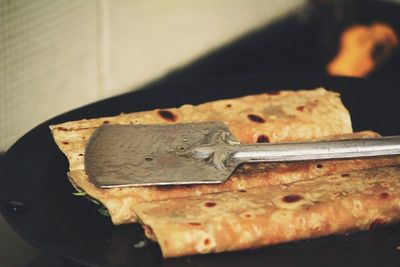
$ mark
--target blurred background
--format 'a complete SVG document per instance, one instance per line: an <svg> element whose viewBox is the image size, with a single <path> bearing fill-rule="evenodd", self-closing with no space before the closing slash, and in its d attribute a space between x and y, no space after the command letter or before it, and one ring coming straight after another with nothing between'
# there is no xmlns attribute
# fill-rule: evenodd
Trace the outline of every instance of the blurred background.
<svg viewBox="0 0 400 267"><path fill-rule="evenodd" d="M327 66L335 57L339 57L339 67L333 67L331 75L367 76L396 78L400 64L396 37L399 32L400 20L400 1L308 0L199 0L195 1L173 0L166 1L158 0L141 1L137 0L55 0L0 0L0 151L4 152L21 136L36 125L54 116L91 102L118 94L143 88L152 83L171 80L196 79L213 75L259 74L270 75L328 75ZM339 54L342 33L354 25L360 25L358 31L344 50L351 57Z"/></svg>
<svg viewBox="0 0 400 267"><path fill-rule="evenodd" d="M0 0L0 157L12 144L33 127L56 115L98 100L130 91L145 89L152 85L173 81L202 79L212 76L230 76L248 74L290 77L297 76L347 76L374 79L387 79L400 81L400 55L398 47L398 37L400 33L400 0L385 1L357 0L200 0L193 1L175 0L14 0ZM1 238L0 261L5 266L59 266L55 261L23 242L6 224L0 215L0 234Z"/></svg>

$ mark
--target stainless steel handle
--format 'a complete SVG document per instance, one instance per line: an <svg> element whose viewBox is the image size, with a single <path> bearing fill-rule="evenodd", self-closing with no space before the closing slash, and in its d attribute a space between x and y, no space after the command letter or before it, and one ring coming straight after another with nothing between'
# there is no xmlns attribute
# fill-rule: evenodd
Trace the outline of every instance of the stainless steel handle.
<svg viewBox="0 0 400 267"><path fill-rule="evenodd" d="M333 159L338 159L375 156L394 155L400 154L400 136L385 137L370 139L344 140L300 143L257 144L243 145L243 144L231 146L231 150L226 160L232 160L242 162L278 162L297 161L310 160Z"/></svg>

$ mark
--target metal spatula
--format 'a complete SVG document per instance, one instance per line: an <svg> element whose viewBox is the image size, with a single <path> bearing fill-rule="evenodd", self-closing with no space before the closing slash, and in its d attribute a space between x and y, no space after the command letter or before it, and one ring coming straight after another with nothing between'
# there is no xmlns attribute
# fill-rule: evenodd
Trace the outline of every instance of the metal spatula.
<svg viewBox="0 0 400 267"><path fill-rule="evenodd" d="M231 174L239 164L246 162L281 162L328 159L336 159L400 154L400 136L384 137L380 138L300 143L259 144L241 144L236 140L223 122L205 122L201 123L173 124L169 125L105 125L98 128L92 135L86 148L85 157L85 168L90 180L99 187L114 187L160 185L205 184L220 183L228 179Z"/></svg>

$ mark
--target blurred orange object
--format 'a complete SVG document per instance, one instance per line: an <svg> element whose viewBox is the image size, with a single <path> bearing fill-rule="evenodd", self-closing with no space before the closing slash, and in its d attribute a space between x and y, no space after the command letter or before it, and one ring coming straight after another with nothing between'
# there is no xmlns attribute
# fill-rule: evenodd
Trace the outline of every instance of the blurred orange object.
<svg viewBox="0 0 400 267"><path fill-rule="evenodd" d="M381 23L375 23L370 26L358 25L350 27L343 32L340 43L340 49L337 55L327 66L327 72L331 75L363 77L367 76L376 66L380 64L389 57L398 44L398 38L394 30L388 25Z"/></svg>

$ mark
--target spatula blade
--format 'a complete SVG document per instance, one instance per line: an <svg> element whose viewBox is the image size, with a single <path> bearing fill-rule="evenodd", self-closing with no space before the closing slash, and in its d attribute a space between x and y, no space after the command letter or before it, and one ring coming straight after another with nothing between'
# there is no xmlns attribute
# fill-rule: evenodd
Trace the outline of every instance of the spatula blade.
<svg viewBox="0 0 400 267"><path fill-rule="evenodd" d="M201 145L211 144L215 136L226 133L230 135L229 129L221 122L206 122L202 123L193 123L162 125L104 125L95 130L89 141L85 153L85 168L89 178L95 185L105 188L114 187L160 185L170 185L219 183L227 179L233 171L236 166L228 166L224 168L218 168L206 159L195 159L191 152L192 148Z"/></svg>

